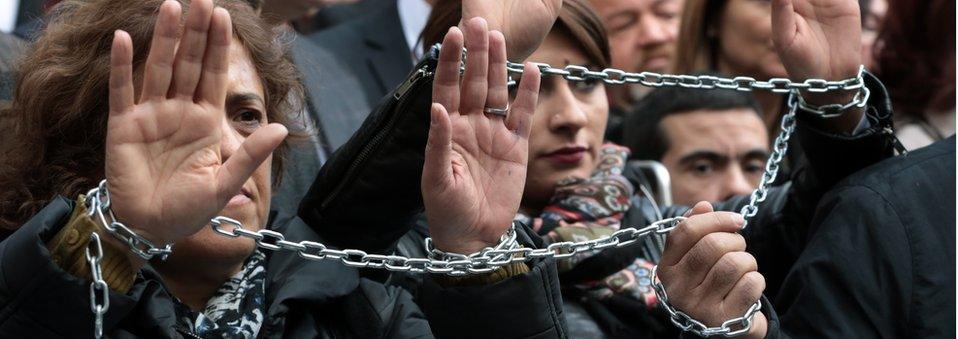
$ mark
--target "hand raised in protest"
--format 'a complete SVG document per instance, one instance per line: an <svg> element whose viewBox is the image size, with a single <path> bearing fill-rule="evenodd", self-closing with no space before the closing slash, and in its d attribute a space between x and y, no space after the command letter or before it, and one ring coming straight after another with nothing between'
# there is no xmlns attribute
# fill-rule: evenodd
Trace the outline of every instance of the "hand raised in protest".
<svg viewBox="0 0 958 339"><path fill-rule="evenodd" d="M487 20L489 29L500 31L505 36L508 55L511 61L521 62L534 52L542 42L550 31L561 9L562 0L462 0L462 24L475 17L481 17Z"/></svg>
<svg viewBox="0 0 958 339"><path fill-rule="evenodd" d="M518 209L525 183L531 118L536 106L539 83L538 68L527 64L519 86L518 93L508 112L508 118L484 112L485 108L500 109L510 107L505 65L506 55L504 36L496 31L489 31L483 18L473 18L465 23L465 37L457 27L451 28L444 38L434 81L429 138L426 148L422 184L425 207L432 237L438 249L458 253L472 253L496 244L509 227ZM468 48L465 74L460 78L459 71L464 37Z"/></svg>
<svg viewBox="0 0 958 339"><path fill-rule="evenodd" d="M811 78L830 80L840 80L856 77L861 63L861 16L858 2L853 0L773 0L772 19L773 42L790 78L799 81ZM843 104L851 101L856 91L834 91L827 93L802 93L808 102L815 105L834 104ZM857 126L863 113L863 109L851 109L832 125L835 131L850 132Z"/></svg>
<svg viewBox="0 0 958 339"><path fill-rule="evenodd" d="M741 215L733 212L713 212L711 204L701 201L692 209L688 219L684 221L668 236L665 250L657 270L657 276L665 287L672 306L711 327L720 326L724 321L742 316L761 296L765 288L765 278L758 272L755 258L747 252L745 239L737 233L745 222ZM767 321L762 313L756 313L752 321L752 326L747 336L751 338L763 338L767 329Z"/></svg>
<svg viewBox="0 0 958 339"><path fill-rule="evenodd" d="M229 13L221 8L214 9L211 0L194 0L191 6L182 37L177 41L182 6L176 1L164 1L159 11L149 55L143 67L143 80L138 102L135 97L132 70L133 50L131 38L126 32L117 31L112 45L109 104L110 108L106 141L105 171L112 202L112 208L118 219L158 245L170 243L198 232L238 192L253 172L285 138L287 131L281 124L269 124L256 129L228 159L222 152L220 143L224 140L225 108L232 29Z"/></svg>

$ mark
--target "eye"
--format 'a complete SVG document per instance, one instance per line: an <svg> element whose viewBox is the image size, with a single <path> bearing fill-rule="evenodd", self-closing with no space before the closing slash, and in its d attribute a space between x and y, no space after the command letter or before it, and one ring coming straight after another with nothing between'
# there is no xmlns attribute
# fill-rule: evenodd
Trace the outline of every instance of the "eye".
<svg viewBox="0 0 958 339"><path fill-rule="evenodd" d="M713 173L715 169L713 162L703 160L694 162L691 166L691 170L694 175L699 176L705 176L709 175Z"/></svg>
<svg viewBox="0 0 958 339"><path fill-rule="evenodd" d="M255 109L243 108L235 112L232 119L242 130L250 132L263 125L265 116L261 111Z"/></svg>
<svg viewBox="0 0 958 339"><path fill-rule="evenodd" d="M584 81L570 81L570 85L572 88L572 90L578 93L590 93L598 87L600 80L592 78L590 78Z"/></svg>
<svg viewBox="0 0 958 339"><path fill-rule="evenodd" d="M743 167L744 172L750 175L758 175L764 172L763 162L758 160L753 160L744 164Z"/></svg>

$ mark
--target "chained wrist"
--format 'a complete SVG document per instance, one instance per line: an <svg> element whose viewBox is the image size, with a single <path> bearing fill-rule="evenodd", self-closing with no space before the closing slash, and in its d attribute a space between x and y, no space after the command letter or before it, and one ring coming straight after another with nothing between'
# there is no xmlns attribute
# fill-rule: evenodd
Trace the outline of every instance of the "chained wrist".
<svg viewBox="0 0 958 339"><path fill-rule="evenodd" d="M153 242L117 220L111 208L111 202L106 180L102 180L99 185L88 192L83 202L89 216L96 222L109 234L114 238L125 244L131 252L146 261L150 260L157 256L160 260L165 260L172 251L172 244L166 244L161 247L156 246Z"/></svg>

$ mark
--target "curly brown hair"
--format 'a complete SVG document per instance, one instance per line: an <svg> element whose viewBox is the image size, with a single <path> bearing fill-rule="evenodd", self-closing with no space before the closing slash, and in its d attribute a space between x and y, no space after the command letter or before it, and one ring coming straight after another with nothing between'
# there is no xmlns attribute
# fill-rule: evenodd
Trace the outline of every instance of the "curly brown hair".
<svg viewBox="0 0 958 339"><path fill-rule="evenodd" d="M156 17L162 0L115 1L111 0L68 0L60 3L50 11L46 30L20 62L16 79L17 86L10 107L1 114L13 124L12 144L0 167L0 228L12 230L17 228L57 196L74 197L95 186L104 175L104 148L108 111L110 52L114 31L123 30L129 33L133 42L133 69L140 70L147 56ZM245 0L215 0L215 4L230 11L235 39L246 48L265 89L268 119L285 125L299 110L304 95L296 69L287 57L286 48L288 44L260 19ZM273 177L279 179L287 146L285 142L273 153ZM188 7L188 0L181 0L184 8ZM137 84L141 77L134 73Z"/></svg>

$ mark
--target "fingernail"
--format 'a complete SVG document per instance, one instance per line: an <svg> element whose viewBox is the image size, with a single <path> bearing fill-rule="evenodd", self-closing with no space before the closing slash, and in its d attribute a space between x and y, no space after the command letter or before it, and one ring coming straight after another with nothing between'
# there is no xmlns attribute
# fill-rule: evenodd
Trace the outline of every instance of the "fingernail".
<svg viewBox="0 0 958 339"><path fill-rule="evenodd" d="M734 213L733 217L732 218L735 223L739 225L744 225L745 221L744 216L738 213Z"/></svg>
<svg viewBox="0 0 958 339"><path fill-rule="evenodd" d="M691 215L692 211L693 208L690 207L683 215L683 217L689 217Z"/></svg>

